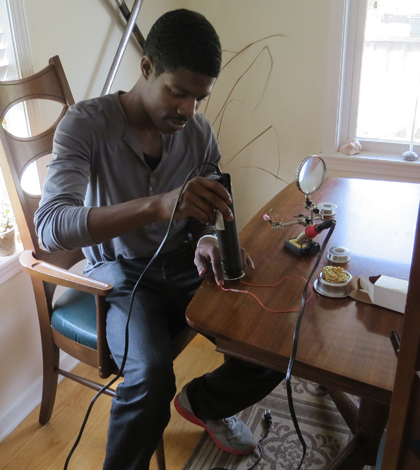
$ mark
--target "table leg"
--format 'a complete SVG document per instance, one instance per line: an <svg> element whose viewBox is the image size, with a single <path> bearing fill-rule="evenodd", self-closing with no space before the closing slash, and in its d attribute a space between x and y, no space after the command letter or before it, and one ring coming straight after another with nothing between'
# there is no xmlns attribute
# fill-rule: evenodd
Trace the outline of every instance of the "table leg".
<svg viewBox="0 0 420 470"><path fill-rule="evenodd" d="M353 396L347 393L342 392L334 389L326 388L331 398L334 402L341 415L350 429L353 434L356 434L358 421L357 420L360 405L358 400Z"/></svg>
<svg viewBox="0 0 420 470"><path fill-rule="evenodd" d="M353 438L342 451L338 457L328 468L328 470L360 470L366 465L375 466L379 445L387 422L389 411L389 405L361 398L359 410L357 417L357 427L355 436Z"/></svg>

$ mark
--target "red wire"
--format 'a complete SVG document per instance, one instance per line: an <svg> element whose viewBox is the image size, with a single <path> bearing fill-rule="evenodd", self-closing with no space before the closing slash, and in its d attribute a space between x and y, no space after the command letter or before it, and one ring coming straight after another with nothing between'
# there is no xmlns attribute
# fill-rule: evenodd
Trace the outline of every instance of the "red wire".
<svg viewBox="0 0 420 470"><path fill-rule="evenodd" d="M228 292L234 292L239 293L248 294L255 298L260 305L266 310L273 313L287 313L295 311L301 308L300 306L292 309L286 310L277 310L271 309L265 306L256 295L248 291L244 291L236 289L227 289L222 286L220 286L223 291ZM274 287L280 284L284 280L289 278L296 277L301 279L307 282L306 278L296 275L290 275L292 276L287 276L283 278L278 282L274 284L268 285L262 285L252 284L241 281L242 284L251 286L256 287ZM306 299L305 305L310 300L313 294L313 289L311 285L311 294L307 300Z"/></svg>

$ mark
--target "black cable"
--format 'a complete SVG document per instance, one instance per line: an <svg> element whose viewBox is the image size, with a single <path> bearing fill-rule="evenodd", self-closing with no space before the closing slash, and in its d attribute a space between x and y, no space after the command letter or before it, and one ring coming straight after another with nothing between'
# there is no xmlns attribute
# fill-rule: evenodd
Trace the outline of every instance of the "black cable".
<svg viewBox="0 0 420 470"><path fill-rule="evenodd" d="M131 316L135 293L145 273L156 259L167 240L168 239L178 205L186 185L196 170L206 165L211 165L215 167L217 173L222 174L217 164L210 162L203 162L195 167L187 176L184 182L176 201L169 221L167 230L161 243L153 256L139 277L133 289L131 294L127 320L125 328L125 347L121 367L117 375L108 383L103 386L96 394L93 398L88 408L83 422L77 438L73 446L68 455L64 466L64 470L67 470L70 460L80 441L92 409L94 404L101 394L111 386L122 376L128 355L129 339L129 323Z"/></svg>
<svg viewBox="0 0 420 470"><path fill-rule="evenodd" d="M303 447L303 451L301 460L297 470L301 468L305 457L307 448L306 443L302 435L297 419L293 403L291 383L291 375L293 366L297 352L300 328L304 312L306 301L308 287L311 279L319 264L325 250L325 248L333 232L336 225L336 221L331 219L331 226L319 252L316 262L308 278L303 291L300 312L297 321L294 334L292 352L288 365L286 376L286 384L288 403L290 412L295 429L299 439Z"/></svg>

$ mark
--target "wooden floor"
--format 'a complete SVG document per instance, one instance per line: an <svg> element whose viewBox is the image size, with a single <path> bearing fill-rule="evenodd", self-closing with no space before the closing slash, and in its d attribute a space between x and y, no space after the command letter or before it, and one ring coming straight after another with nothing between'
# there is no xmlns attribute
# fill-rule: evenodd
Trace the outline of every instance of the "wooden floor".
<svg viewBox="0 0 420 470"><path fill-rule="evenodd" d="M35 409L14 432L0 444L0 470L59 470L63 469L66 458L75 441L87 409L95 392L65 378L58 387L58 392L52 419L47 425L41 426L38 422L39 408ZM101 396L94 406L81 440L70 462L69 470L101 470L104 456L111 398L107 396ZM202 429L182 419L172 406L172 417L164 436L166 460L168 470L180 470L193 451L203 433ZM175 361L175 370L178 390L193 378L215 368L223 362L223 356L214 351L214 345L199 335ZM97 381L97 371L85 365L81 364L76 367L76 372L87 375ZM155 470L156 466L153 458L151 470Z"/></svg>

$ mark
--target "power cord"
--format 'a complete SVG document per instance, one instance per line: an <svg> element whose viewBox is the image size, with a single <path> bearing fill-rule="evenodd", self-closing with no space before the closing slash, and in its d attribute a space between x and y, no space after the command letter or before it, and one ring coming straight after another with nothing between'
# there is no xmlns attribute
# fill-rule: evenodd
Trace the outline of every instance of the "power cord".
<svg viewBox="0 0 420 470"><path fill-rule="evenodd" d="M302 296L301 307L297 321L294 334L292 353L288 365L286 376L286 384L288 403L290 412L294 426L300 442L301 442L303 449L302 457L298 467L296 470L300 470L306 455L307 446L300 430L295 411L293 401L291 383L291 375L294 362L296 357L298 345L300 329L306 303L307 290L311 279L319 264L325 250L327 244L335 228L336 224L336 220L331 220L331 225L325 239L319 252L318 257L305 285Z"/></svg>
<svg viewBox="0 0 420 470"><path fill-rule="evenodd" d="M263 456L263 448L261 444L264 439L268 436L272 429L272 423L273 425L271 411L269 410L265 410L263 415L266 426L265 430L263 430L262 434L256 446L259 452L259 454L258 458L252 465L252 466L247 468L246 470L251 470L255 468L256 466L261 460ZM225 468L221 467L215 467L210 470L230 470Z"/></svg>
<svg viewBox="0 0 420 470"><path fill-rule="evenodd" d="M82 436L92 409L99 396L102 394L122 376L127 359L129 343L129 323L131 316L135 293L145 273L156 259L161 251L169 236L173 223L176 210L186 185L194 173L200 168L206 165L211 165L215 167L217 174L222 174L217 164L210 162L203 162L190 171L184 182L174 206L168 225L167 230L161 243L153 256L139 277L133 289L131 294L127 320L125 328L125 344L123 357L121 367L117 375L100 389L93 398L88 408L83 422L76 440L68 455L64 466L64 470L67 470L70 460L80 441Z"/></svg>
<svg viewBox="0 0 420 470"><path fill-rule="evenodd" d="M300 430L295 411L293 401L291 383L291 375L294 362L296 357L298 345L300 328L304 312L305 306L308 301L307 294L308 288L310 285L310 281L319 264L325 250L327 244L331 237L336 225L336 220L329 220L324 222L325 226L324 227L329 229L326 237L321 247L315 264L305 284L302 295L300 310L295 329L291 356L289 360L286 376L286 386L288 403L290 412L295 429L299 439L303 447L303 454L299 465L296 470L300 470L306 455L307 446ZM243 291L234 289L226 289L222 287L222 290L254 295L247 291ZM266 307L257 299L262 307L272 312L279 313L285 313L285 311L269 309ZM262 448L258 445L260 452L260 457L254 465L246 470L250 470L262 459ZM278 283L259 287L272 287L278 284L282 281L281 279ZM221 468L215 468L211 470L228 470Z"/></svg>

